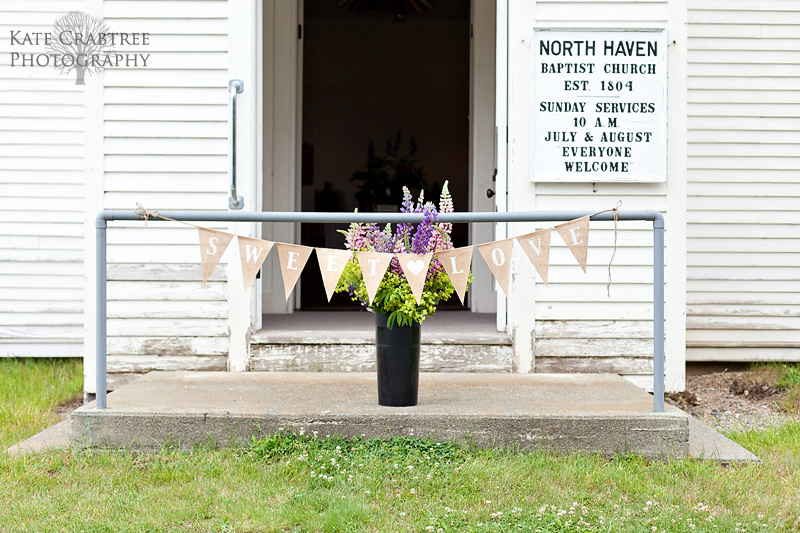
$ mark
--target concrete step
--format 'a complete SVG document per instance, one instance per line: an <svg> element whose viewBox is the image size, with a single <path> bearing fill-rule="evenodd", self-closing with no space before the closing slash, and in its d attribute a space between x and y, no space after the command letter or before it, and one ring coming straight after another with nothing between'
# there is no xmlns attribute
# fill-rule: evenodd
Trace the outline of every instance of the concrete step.
<svg viewBox="0 0 800 533"><path fill-rule="evenodd" d="M652 396L615 374L527 374L423 373L420 377L419 406L403 408L377 406L377 386L375 373L297 373L154 372L108 395L108 409L96 409L92 403L72 412L71 442L81 447L159 449L166 443L178 444L184 448L211 441L223 445L285 430L328 435L377 437L408 436L472 443L481 446L515 446L523 450L542 449L557 451L577 450L609 454L633 452L649 458L686 456L689 452L689 423L687 414L670 407L663 413L652 412Z"/></svg>
<svg viewBox="0 0 800 533"><path fill-rule="evenodd" d="M368 372L375 371L375 315L367 312L350 311L333 313L304 311L291 314L263 316L263 329L251 335L251 348L250 371L285 371ZM495 315L452 311L434 314L422 323L421 368L422 372L511 372L513 359L512 339L507 333L496 331Z"/></svg>

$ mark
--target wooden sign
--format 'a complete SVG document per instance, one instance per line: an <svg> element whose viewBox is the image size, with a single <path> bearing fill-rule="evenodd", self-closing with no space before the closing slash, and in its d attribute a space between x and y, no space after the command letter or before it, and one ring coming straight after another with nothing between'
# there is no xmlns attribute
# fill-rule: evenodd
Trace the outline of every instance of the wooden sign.
<svg viewBox="0 0 800 533"><path fill-rule="evenodd" d="M667 61L668 47L663 31L572 31L534 30L534 65L532 116L532 182L660 182L666 180L667 134Z"/></svg>

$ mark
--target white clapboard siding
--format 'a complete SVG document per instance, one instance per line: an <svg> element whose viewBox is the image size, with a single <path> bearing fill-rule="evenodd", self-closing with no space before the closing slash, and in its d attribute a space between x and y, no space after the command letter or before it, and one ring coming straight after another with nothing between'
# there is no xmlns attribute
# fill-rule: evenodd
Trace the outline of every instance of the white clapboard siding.
<svg viewBox="0 0 800 533"><path fill-rule="evenodd" d="M800 37L795 28L800 19L800 4L791 1L747 2L726 2L715 0L689 1L689 47L688 188L687 361L800 360L800 210L800 84L796 75L800 58Z"/></svg>
<svg viewBox="0 0 800 533"><path fill-rule="evenodd" d="M83 325L83 243L84 99L83 88L75 85L74 76L61 76L50 67L11 67L11 52L41 53L40 47L12 45L8 36L11 31L48 32L57 18L70 10L83 9L81 0L9 0L0 3L0 23L3 37L0 49L0 77L3 81L0 90L0 357L76 357L82 355Z"/></svg>
<svg viewBox="0 0 800 533"><path fill-rule="evenodd" d="M607 288L609 262L614 252L613 222L592 222L590 226L587 274L583 273L574 257L556 232L551 235L551 257L548 286L542 284L529 263L521 270L537 277L534 342L535 372L609 372L642 377L645 388L652 388L652 318L653 244L652 222L621 222L618 226L616 252L611 270L610 298ZM537 27L593 28L664 28L668 22L667 1L613 1L547 0L536 2L535 14ZM597 211L613 208L620 200L624 210L645 209L667 211L666 184L581 183L577 184L536 183L534 209Z"/></svg>
<svg viewBox="0 0 800 533"><path fill-rule="evenodd" d="M190 209L227 210L227 157L228 3L223 0L104 0L105 20L114 31L150 32L150 44L146 47L131 47L124 52L150 54L146 68L109 68L105 74L103 117L104 189L103 207L110 209L135 210L137 202L152 211ZM116 221L108 224L108 332L109 372L141 372L152 370L225 370L228 349L227 288L224 263L218 266L207 285L202 284L197 230L189 225L160 221ZM221 223L197 223L205 227L227 230Z"/></svg>

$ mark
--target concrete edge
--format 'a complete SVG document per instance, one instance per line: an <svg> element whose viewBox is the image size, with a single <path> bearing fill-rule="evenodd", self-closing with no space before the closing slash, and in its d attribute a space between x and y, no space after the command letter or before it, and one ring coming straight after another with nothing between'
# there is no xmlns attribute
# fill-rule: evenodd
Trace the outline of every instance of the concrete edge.
<svg viewBox="0 0 800 533"><path fill-rule="evenodd" d="M689 442L688 457L695 459L710 460L726 463L761 463L760 459L749 451L715 430L695 417L688 416ZM68 418L19 443L8 448L5 452L12 456L21 456L49 449L64 449L72 445L71 417ZM90 406L85 406L79 409L85 409Z"/></svg>
<svg viewBox="0 0 800 533"><path fill-rule="evenodd" d="M22 456L50 449L63 449L68 448L71 444L71 423L70 416L60 422L38 433L7 449L6 454L13 456Z"/></svg>
<svg viewBox="0 0 800 533"><path fill-rule="evenodd" d="M761 463L760 459L749 451L693 416L689 416L689 457L697 459L718 461L724 463Z"/></svg>

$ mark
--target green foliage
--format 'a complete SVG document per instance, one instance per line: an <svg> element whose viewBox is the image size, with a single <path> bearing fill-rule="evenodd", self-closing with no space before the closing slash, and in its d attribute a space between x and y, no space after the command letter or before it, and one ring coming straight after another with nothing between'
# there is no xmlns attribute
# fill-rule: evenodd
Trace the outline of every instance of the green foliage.
<svg viewBox="0 0 800 533"><path fill-rule="evenodd" d="M453 294L454 289L448 276L443 271L438 273L426 280L420 304L417 304L416 300L406 279L391 271L387 271L378 289L371 306L372 310L379 314L389 314L387 325L390 329L396 324L406 326L415 323L421 324L426 318L434 313L440 300L445 300ZM347 292L353 287L352 301L368 302L367 290L363 281L363 277L357 261L353 259L347 264L336 288L336 292Z"/></svg>
<svg viewBox="0 0 800 533"><path fill-rule="evenodd" d="M774 362L768 363L759 363L754 365L749 373L751 379L770 385L784 392L783 398L778 401L778 405L783 409L789 412L800 414L800 364L796 363Z"/></svg>

